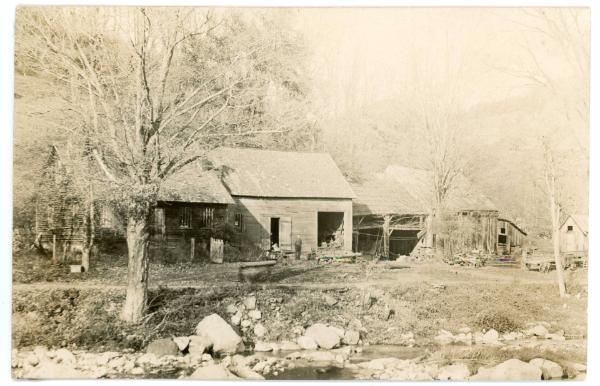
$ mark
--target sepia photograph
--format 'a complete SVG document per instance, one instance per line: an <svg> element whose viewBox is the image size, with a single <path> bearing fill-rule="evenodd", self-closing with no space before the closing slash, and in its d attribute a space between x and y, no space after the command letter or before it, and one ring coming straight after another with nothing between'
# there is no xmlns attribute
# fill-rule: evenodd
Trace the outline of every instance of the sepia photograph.
<svg viewBox="0 0 600 386"><path fill-rule="evenodd" d="M591 11L589 7L305 7L54 5L13 6L14 49L4 51L12 66L12 141L12 200L6 214L13 259L7 259L10 338L3 342L10 354L11 379L71 379L501 381L586 380L588 361L588 310Z"/></svg>

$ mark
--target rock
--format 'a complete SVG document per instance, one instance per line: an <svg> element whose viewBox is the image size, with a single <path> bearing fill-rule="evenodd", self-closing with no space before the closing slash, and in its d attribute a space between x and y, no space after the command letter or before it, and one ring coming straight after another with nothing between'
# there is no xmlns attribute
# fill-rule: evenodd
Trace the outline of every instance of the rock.
<svg viewBox="0 0 600 386"><path fill-rule="evenodd" d="M177 345L180 352L181 352L185 351L188 347L190 342L190 338L186 336L187 337L177 337L173 338L173 342Z"/></svg>
<svg viewBox="0 0 600 386"><path fill-rule="evenodd" d="M201 355L201 360L204 362L211 361L213 359L211 355L207 353L205 353Z"/></svg>
<svg viewBox="0 0 600 386"><path fill-rule="evenodd" d="M228 370L228 369L221 365L212 364L204 367L200 367L193 372L189 377L189 379L219 380L234 380L240 378Z"/></svg>
<svg viewBox="0 0 600 386"><path fill-rule="evenodd" d="M189 337L190 340L188 344L188 351L190 354L201 355L212 346L212 341L207 337L194 335Z"/></svg>
<svg viewBox="0 0 600 386"><path fill-rule="evenodd" d="M537 366L515 359L511 359L491 368L480 367L477 373L469 378L469 380L496 381L520 381L541 380L542 372Z"/></svg>
<svg viewBox="0 0 600 386"><path fill-rule="evenodd" d="M438 375L435 379L442 380L455 380L463 381L467 379L470 375L470 370L466 365L461 363L462 364L458 364L448 365L443 367L439 369Z"/></svg>
<svg viewBox="0 0 600 386"><path fill-rule="evenodd" d="M339 346L340 342L340 337L338 331L321 323L316 323L310 327L306 330L305 335L314 339L318 346L325 349L330 349Z"/></svg>
<svg viewBox="0 0 600 386"><path fill-rule="evenodd" d="M360 339L360 334L358 331L352 330L347 330L344 335L342 341L344 344L349 345L356 345Z"/></svg>
<svg viewBox="0 0 600 386"><path fill-rule="evenodd" d="M250 320L246 319L245 319L241 321L241 327L243 328L247 328L251 326L252 322Z"/></svg>
<svg viewBox="0 0 600 386"><path fill-rule="evenodd" d="M248 316L255 320L260 320L262 316L262 315L261 311L255 309L248 312Z"/></svg>
<svg viewBox="0 0 600 386"><path fill-rule="evenodd" d="M333 297L329 295L324 295L323 299L328 306L333 306L338 303L338 300Z"/></svg>
<svg viewBox="0 0 600 386"><path fill-rule="evenodd" d="M242 340L236 333L230 325L217 314L213 314L204 318L196 327L196 335L208 338L212 345L213 352L218 353L235 353L240 347Z"/></svg>
<svg viewBox="0 0 600 386"><path fill-rule="evenodd" d="M260 323L259 323L255 325L254 330L254 334L258 337L262 337L267 333L267 329Z"/></svg>
<svg viewBox="0 0 600 386"><path fill-rule="evenodd" d="M483 333L482 333L478 331L474 333L473 336L475 343L478 344L482 343L483 339Z"/></svg>
<svg viewBox="0 0 600 386"><path fill-rule="evenodd" d="M548 333L548 332L547 328L540 324L536 326L529 329L525 331L525 334L529 336L534 336L545 337Z"/></svg>
<svg viewBox="0 0 600 386"><path fill-rule="evenodd" d="M467 334L471 332L471 328L467 327L463 327L458 330L459 333Z"/></svg>
<svg viewBox="0 0 600 386"><path fill-rule="evenodd" d="M496 344L498 343L499 333L494 329L489 329L482 337L482 343L487 344Z"/></svg>
<svg viewBox="0 0 600 386"><path fill-rule="evenodd" d="M563 370L561 366L554 362L541 358L534 358L529 363L538 367L542 372L542 379L546 380L553 379L558 379L562 378L563 374Z"/></svg>
<svg viewBox="0 0 600 386"><path fill-rule="evenodd" d="M240 324L243 314L241 311L237 311L234 315L231 316L231 321L232 325L236 326L240 325Z"/></svg>
<svg viewBox="0 0 600 386"><path fill-rule="evenodd" d="M243 300L243 304L247 310L254 310L256 306L256 297L254 296L248 296Z"/></svg>
<svg viewBox="0 0 600 386"><path fill-rule="evenodd" d="M238 310L235 304L228 304L226 307L226 313L230 314L234 314L239 311Z"/></svg>
<svg viewBox="0 0 600 386"><path fill-rule="evenodd" d="M587 370L587 366L583 364L579 363L570 363L570 367L574 369L575 371L580 372L586 372Z"/></svg>
<svg viewBox="0 0 600 386"><path fill-rule="evenodd" d="M564 335L555 334L551 333L549 333L545 335L546 340L547 339L561 341L565 341L566 339L564 336Z"/></svg>
<svg viewBox="0 0 600 386"><path fill-rule="evenodd" d="M361 321L358 319L352 319L348 324L347 328L350 329L354 330L361 331L363 330L363 326Z"/></svg>
<svg viewBox="0 0 600 386"><path fill-rule="evenodd" d="M514 332L510 332L508 333L504 333L502 337L504 341L513 341L517 339L517 334Z"/></svg>
<svg viewBox="0 0 600 386"><path fill-rule="evenodd" d="M245 379L256 380L263 380L265 379L262 375L255 371L245 366L235 365L237 366L233 366L229 367L229 370L234 374L241 378Z"/></svg>
<svg viewBox="0 0 600 386"><path fill-rule="evenodd" d="M146 353L154 354L157 357L161 357L167 355L179 355L180 351L178 346L172 339L168 338L160 339L155 340L148 345L146 349Z"/></svg>
<svg viewBox="0 0 600 386"><path fill-rule="evenodd" d="M61 363L57 363L47 359L45 360L41 360L37 366L25 369L23 374L23 378L30 379L78 379L89 378L91 374L82 371L74 368L71 364Z"/></svg>
<svg viewBox="0 0 600 386"><path fill-rule="evenodd" d="M271 344L265 342L259 341L255 343L254 350L256 352L268 352L273 351Z"/></svg>
<svg viewBox="0 0 600 386"><path fill-rule="evenodd" d="M258 373L259 373L263 372L264 368L268 365L268 362L266 361L260 361L253 366L252 370Z"/></svg>
<svg viewBox="0 0 600 386"><path fill-rule="evenodd" d="M459 343L461 343L467 345L471 345L473 340L472 333L468 332L470 333L461 333L457 335L454 336L454 342Z"/></svg>
<svg viewBox="0 0 600 386"><path fill-rule="evenodd" d="M300 336L297 340L298 345L303 349L306 350L313 350L318 348L318 344L316 342L312 337L306 336Z"/></svg>
<svg viewBox="0 0 600 386"><path fill-rule="evenodd" d="M454 342L454 337L452 333L446 330L441 329L439 333L434 339L437 343L441 345L445 345L450 344Z"/></svg>
<svg viewBox="0 0 600 386"><path fill-rule="evenodd" d="M76 359L74 355L68 350L63 348L59 349L54 352L54 359L57 363L61 363L71 365L75 363Z"/></svg>
<svg viewBox="0 0 600 386"><path fill-rule="evenodd" d="M345 330L342 328L335 326L328 326L335 331L340 338L341 339L342 339L345 333Z"/></svg>
<svg viewBox="0 0 600 386"><path fill-rule="evenodd" d="M301 349L301 348L297 343L289 341L284 341L280 343L279 348L280 350L285 351L297 351Z"/></svg>
<svg viewBox="0 0 600 386"><path fill-rule="evenodd" d="M131 375L143 375L144 373L144 369L140 367L134 367L130 372Z"/></svg>

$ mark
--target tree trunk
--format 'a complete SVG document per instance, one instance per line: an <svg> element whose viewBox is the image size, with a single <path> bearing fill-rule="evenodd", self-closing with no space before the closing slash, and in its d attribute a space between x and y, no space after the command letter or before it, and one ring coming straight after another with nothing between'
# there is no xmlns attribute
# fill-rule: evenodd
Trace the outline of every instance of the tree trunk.
<svg viewBox="0 0 600 386"><path fill-rule="evenodd" d="M554 192L551 192L550 197L550 205L552 225L552 230L553 250L556 269L557 281L559 289L559 293L560 297L564 297L566 294L566 289L564 277L564 273L560 253L560 209L555 201L555 197Z"/></svg>
<svg viewBox="0 0 600 386"><path fill-rule="evenodd" d="M148 218L147 213L142 215L138 214L129 214L127 225L128 265L128 282L126 298L121 315L121 319L127 322L134 323L140 322L145 312L147 298L148 276L148 269L149 265L147 249L149 241L149 237Z"/></svg>
<svg viewBox="0 0 600 386"><path fill-rule="evenodd" d="M81 264L85 273L89 271L91 251L93 247L94 241L95 232L94 221L94 206L93 199L90 203L88 213L85 214L84 219L84 240L82 248L82 255Z"/></svg>

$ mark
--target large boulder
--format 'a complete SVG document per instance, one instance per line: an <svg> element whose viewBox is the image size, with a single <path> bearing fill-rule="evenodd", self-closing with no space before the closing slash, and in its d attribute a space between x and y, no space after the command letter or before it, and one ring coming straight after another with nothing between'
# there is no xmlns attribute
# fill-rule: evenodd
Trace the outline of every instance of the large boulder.
<svg viewBox="0 0 600 386"><path fill-rule="evenodd" d="M360 334L358 331L354 330L346 330L342 340L344 344L349 345L356 345L360 339Z"/></svg>
<svg viewBox="0 0 600 386"><path fill-rule="evenodd" d="M216 314L211 314L203 319L197 326L195 331L197 336L206 337L212 344L213 353L234 353L238 351L243 343L241 338L225 320Z"/></svg>
<svg viewBox="0 0 600 386"><path fill-rule="evenodd" d="M157 357L160 357L168 355L179 355L180 351L178 346L172 339L168 338L160 339L155 340L148 345L146 349L146 353L153 354Z"/></svg>
<svg viewBox="0 0 600 386"><path fill-rule="evenodd" d="M538 367L542 372L542 377L544 380L555 379L561 379L563 376L563 371L562 367L558 364L552 361L547 360L542 358L534 358L529 363L534 365Z"/></svg>
<svg viewBox="0 0 600 386"><path fill-rule="evenodd" d="M314 339L318 346L325 349L331 349L340 345L340 338L339 334L337 330L326 325L321 323L318 323L313 325L306 330L305 335Z"/></svg>
<svg viewBox="0 0 600 386"><path fill-rule="evenodd" d="M499 333L494 329L489 329L482 337L482 342L485 344L497 344L498 342L499 337Z"/></svg>
<svg viewBox="0 0 600 386"><path fill-rule="evenodd" d="M301 349L301 348L297 343L289 341L282 341L279 346L279 349L283 351L297 351Z"/></svg>
<svg viewBox="0 0 600 386"><path fill-rule="evenodd" d="M265 379L262 375L257 372L254 371L246 366L240 365L229 366L229 370L234 374L241 378L245 379L256 380L263 380Z"/></svg>
<svg viewBox="0 0 600 386"><path fill-rule="evenodd" d="M197 368L190 376L189 379L217 380L235 380L240 378L234 374L225 367L221 365L211 364L206 366Z"/></svg>
<svg viewBox="0 0 600 386"><path fill-rule="evenodd" d="M525 334L529 336L534 336L545 337L548 333L548 331L546 327L540 324L533 327L532 327L525 331Z"/></svg>
<svg viewBox="0 0 600 386"><path fill-rule="evenodd" d="M207 351L208 349L212 347L212 342L207 336L201 336L193 335L189 337L188 350L189 354L196 355L201 355Z"/></svg>
<svg viewBox="0 0 600 386"><path fill-rule="evenodd" d="M477 373L469 378L470 380L487 381L526 381L541 380L542 376L542 371L535 365L516 359L511 359L491 368L480 367Z"/></svg>
<svg viewBox="0 0 600 386"><path fill-rule="evenodd" d="M254 334L258 337L262 337L266 335L267 331L263 324L259 323L254 326Z"/></svg>
<svg viewBox="0 0 600 386"><path fill-rule="evenodd" d="M317 343L312 337L306 336L302 336L298 337L297 342L300 347L305 350L313 350L318 348L318 344Z"/></svg>
<svg viewBox="0 0 600 386"><path fill-rule="evenodd" d="M441 368L440 367L438 375L436 378L439 380L445 380L464 381L470 376L470 372L468 367L464 364L454 364L452 365L448 365Z"/></svg>

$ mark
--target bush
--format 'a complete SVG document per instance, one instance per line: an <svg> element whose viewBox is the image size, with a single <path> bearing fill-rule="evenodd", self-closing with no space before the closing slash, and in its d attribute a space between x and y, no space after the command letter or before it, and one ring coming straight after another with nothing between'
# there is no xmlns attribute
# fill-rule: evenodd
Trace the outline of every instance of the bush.
<svg viewBox="0 0 600 386"><path fill-rule="evenodd" d="M486 330L493 329L502 333L520 330L523 326L522 322L516 319L512 316L515 312L504 309L499 309L497 310L485 310L478 314L475 323L477 327Z"/></svg>

